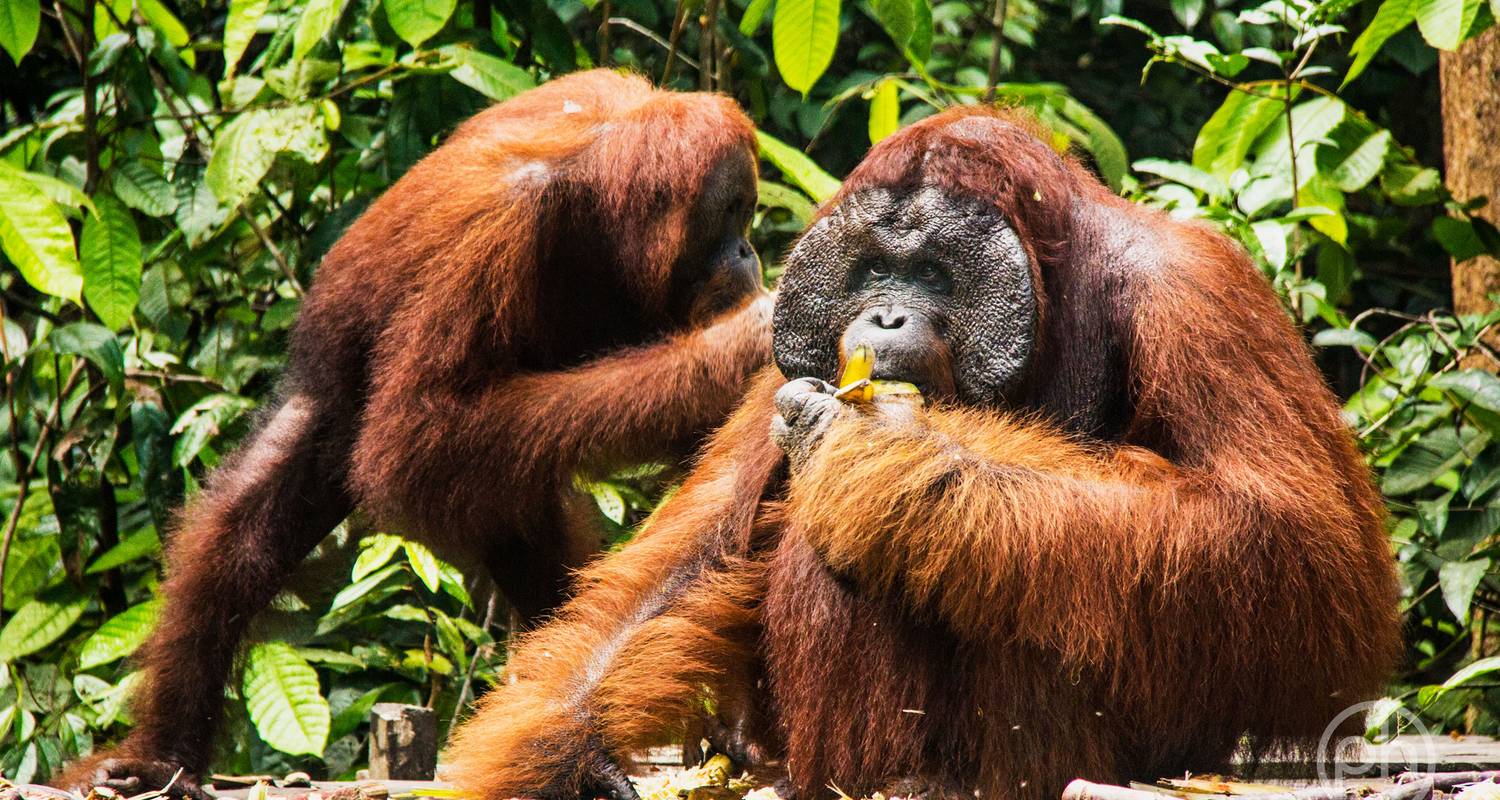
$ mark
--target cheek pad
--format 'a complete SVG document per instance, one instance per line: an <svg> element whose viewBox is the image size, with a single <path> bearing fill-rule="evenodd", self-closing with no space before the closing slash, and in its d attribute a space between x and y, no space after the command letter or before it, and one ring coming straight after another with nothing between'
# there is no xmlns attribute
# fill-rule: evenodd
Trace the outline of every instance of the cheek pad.
<svg viewBox="0 0 1500 800"><path fill-rule="evenodd" d="M951 273L953 283L946 335L952 354L959 398L967 404L988 405L998 402L1023 376L1035 344L1037 306L1030 263L1015 231L998 214L975 201L954 198L932 187L902 196L884 188L854 193L805 233L788 257L774 314L774 353L778 367L789 380L804 376L836 381L841 334L860 311L849 289L853 270L862 260L876 258L912 263L922 258L944 265Z"/></svg>

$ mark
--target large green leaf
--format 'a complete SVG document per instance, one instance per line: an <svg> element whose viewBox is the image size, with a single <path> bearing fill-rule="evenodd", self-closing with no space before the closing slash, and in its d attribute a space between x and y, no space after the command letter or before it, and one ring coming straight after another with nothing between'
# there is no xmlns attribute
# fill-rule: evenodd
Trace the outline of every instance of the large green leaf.
<svg viewBox="0 0 1500 800"><path fill-rule="evenodd" d="M761 155L779 169L787 179L805 191L816 202L821 203L834 195L842 183L824 171L805 154L765 132L757 131Z"/></svg>
<svg viewBox="0 0 1500 800"><path fill-rule="evenodd" d="M177 199L173 188L160 173L139 159L129 159L117 164L111 174L112 185L118 198L127 205L152 217L162 217L172 213L176 209Z"/></svg>
<svg viewBox="0 0 1500 800"><path fill-rule="evenodd" d="M1451 561L1444 564L1439 571L1439 584L1444 601L1454 616L1462 622L1467 623L1473 595L1491 565L1491 560L1486 557L1463 562Z"/></svg>
<svg viewBox="0 0 1500 800"><path fill-rule="evenodd" d="M838 41L840 8L840 0L778 0L773 19L773 50L775 63L785 83L805 96L830 64Z"/></svg>
<svg viewBox="0 0 1500 800"><path fill-rule="evenodd" d="M897 82L891 79L883 79L877 85L870 100L868 132L871 143L875 144L898 130L900 113L899 90Z"/></svg>
<svg viewBox="0 0 1500 800"><path fill-rule="evenodd" d="M1479 13L1483 0L1417 0L1414 16L1423 37L1431 46L1444 50L1456 50Z"/></svg>
<svg viewBox="0 0 1500 800"><path fill-rule="evenodd" d="M437 592L441 585L441 563L429 548L419 543L411 541L403 541L403 546L409 563L417 575L430 591Z"/></svg>
<svg viewBox="0 0 1500 800"><path fill-rule="evenodd" d="M13 60L18 64L33 46L40 28L40 0L0 0L0 46L8 52Z"/></svg>
<svg viewBox="0 0 1500 800"><path fill-rule="evenodd" d="M79 652L78 669L84 670L110 663L130 655L149 638L163 603L159 597L129 608L105 622L85 641Z"/></svg>
<svg viewBox="0 0 1500 800"><path fill-rule="evenodd" d="M79 618L87 607L90 598L86 595L69 592L62 595L49 592L47 596L37 598L22 606L0 631L0 664L8 663L42 649L62 636Z"/></svg>
<svg viewBox="0 0 1500 800"><path fill-rule="evenodd" d="M1392 141L1390 131L1383 129L1371 131L1367 126L1351 121L1341 124L1328 134L1333 145L1319 147L1316 162L1319 170L1325 172L1342 192L1354 192L1363 188L1378 175L1383 166Z"/></svg>
<svg viewBox="0 0 1500 800"><path fill-rule="evenodd" d="M118 330L128 323L139 299L142 270L141 238L128 209L110 194L104 193L95 196L94 202L99 214L85 218L80 246L84 283L84 294L89 306L110 329Z"/></svg>
<svg viewBox="0 0 1500 800"><path fill-rule="evenodd" d="M770 9L772 0L751 0L744 13L739 24L739 31L747 37L754 36L762 23L766 12Z"/></svg>
<svg viewBox="0 0 1500 800"><path fill-rule="evenodd" d="M242 689L248 713L262 739L273 748L292 755L320 755L324 750L331 723L330 709L320 690L317 674L292 647L283 642L269 642L252 647L246 659Z"/></svg>
<svg viewBox="0 0 1500 800"><path fill-rule="evenodd" d="M457 66L449 73L453 78L494 100L503 100L534 87L536 83L529 73L511 63L468 47L451 45L441 49L443 54L457 62Z"/></svg>
<svg viewBox="0 0 1500 800"><path fill-rule="evenodd" d="M221 204L234 209L256 190L280 152L292 153L313 164L326 155L328 145L321 114L316 105L301 104L285 108L253 110L239 115L218 131L210 162L205 173L205 181Z"/></svg>
<svg viewBox="0 0 1500 800"><path fill-rule="evenodd" d="M1461 465L1468 454L1477 453L1480 448L1473 443L1480 436L1472 428L1465 428L1462 441L1453 427L1442 427L1409 444L1395 459L1382 477L1381 489L1385 494L1394 496L1405 495L1427 486L1447 472Z"/></svg>
<svg viewBox="0 0 1500 800"><path fill-rule="evenodd" d="M1351 45L1350 53L1355 57L1340 87L1345 86L1361 74L1388 39L1407 27L1414 20L1417 6L1420 0L1384 0L1370 24Z"/></svg>
<svg viewBox="0 0 1500 800"><path fill-rule="evenodd" d="M274 162L276 148L267 146L276 135L270 127L271 114L263 110L254 110L237 116L217 132L212 153L205 175L205 181L220 202L231 208L237 207L256 187Z"/></svg>
<svg viewBox="0 0 1500 800"><path fill-rule="evenodd" d="M1283 111L1284 105L1280 100L1240 91L1232 91L1200 131L1194 147L1192 162L1194 166L1225 181L1242 164L1251 146L1259 135Z"/></svg>
<svg viewBox="0 0 1500 800"><path fill-rule="evenodd" d="M328 34L338 17L342 4L342 0L309 0L302 13L294 33L293 60L298 61L305 57L319 41Z"/></svg>
<svg viewBox="0 0 1500 800"><path fill-rule="evenodd" d="M106 571L130 562L156 553L160 551L160 542L154 528L148 527L125 536L115 545L94 559L85 570L85 574L94 574ZM139 422L135 422L133 432L139 444L143 432Z"/></svg>
<svg viewBox="0 0 1500 800"><path fill-rule="evenodd" d="M456 0L382 0L390 26L400 37L415 48L441 30L455 9Z"/></svg>
<svg viewBox="0 0 1500 800"><path fill-rule="evenodd" d="M381 532L367 537L360 542L361 551L352 567L350 579L357 582L386 565L402 545L402 538Z"/></svg>
<svg viewBox="0 0 1500 800"><path fill-rule="evenodd" d="M223 40L223 55L225 62L224 78L228 79L233 76L237 67L237 63L255 34L260 20L268 8L269 0L230 0L226 18Z"/></svg>
<svg viewBox="0 0 1500 800"><path fill-rule="evenodd" d="M114 332L102 326L85 321L64 325L53 330L47 340L55 353L80 355L98 367L110 383L118 385L124 380L124 353Z"/></svg>
<svg viewBox="0 0 1500 800"><path fill-rule="evenodd" d="M30 285L46 294L80 302L83 282L82 269L74 249L73 233L62 211L38 186L9 164L0 161L0 247Z"/></svg>

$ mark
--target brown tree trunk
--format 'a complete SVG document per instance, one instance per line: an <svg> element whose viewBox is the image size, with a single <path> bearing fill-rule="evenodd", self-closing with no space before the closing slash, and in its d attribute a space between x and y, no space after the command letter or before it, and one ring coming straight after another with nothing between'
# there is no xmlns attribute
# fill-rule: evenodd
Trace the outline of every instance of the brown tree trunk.
<svg viewBox="0 0 1500 800"><path fill-rule="evenodd" d="M1500 26L1466 43L1457 52L1440 54L1440 67L1446 184L1460 202L1479 196L1489 197L1489 203L1478 213L1492 223L1500 224ZM1482 313L1496 306L1489 296L1500 292L1500 260L1487 256L1480 256L1454 265L1452 276L1454 309L1460 313ZM1495 370L1494 361L1481 357L1466 365Z"/></svg>

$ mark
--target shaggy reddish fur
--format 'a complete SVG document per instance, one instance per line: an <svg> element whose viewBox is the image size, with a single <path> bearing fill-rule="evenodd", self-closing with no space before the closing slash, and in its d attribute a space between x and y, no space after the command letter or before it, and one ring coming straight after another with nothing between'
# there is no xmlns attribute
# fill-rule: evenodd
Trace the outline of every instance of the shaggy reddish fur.
<svg viewBox="0 0 1500 800"><path fill-rule="evenodd" d="M214 474L183 514L167 553L166 608L157 630L138 658L149 678L135 705L136 726L120 747L75 766L58 779L61 784L91 786L101 763L110 777L137 776L151 789L180 765L192 776L206 768L232 657L253 615L266 605L305 554L358 505L389 526L488 568L514 607L530 620L559 603L567 574L601 547L597 516L570 486L573 474L684 454L731 410L751 373L769 359L769 295L742 300L737 311L699 313L698 296L681 312L672 310L689 278L708 273L705 263L686 263L700 239L724 234L691 230L694 210L716 165L739 162L735 191L753 196L755 141L752 125L729 99L708 95L658 92L640 78L598 70L562 78L475 116L375 202L325 257L296 329L285 397L248 445Z"/></svg>
<svg viewBox="0 0 1500 800"><path fill-rule="evenodd" d="M939 114L883 141L845 183L840 199L863 188L930 185L995 204L1025 238L1048 296L1030 381L1003 409L932 406L909 423L851 406L837 419L808 463L789 476L767 435L772 395L784 377L769 369L680 493L661 508L637 541L589 569L583 590L520 648L510 685L492 694L457 739L458 780L474 797L490 800L573 787L569 756L590 736L618 755L680 727L705 695L745 697L748 651L763 659L791 782L804 797L825 796L830 785L858 796L902 780L994 798L1052 798L1074 777L1111 781L1220 767L1244 736L1257 751L1313 744L1341 708L1380 693L1400 647L1395 575L1384 532L1382 505L1332 397L1271 290L1240 250L1216 232L1122 201L1037 139L1028 124L996 112L968 109ZM1080 366L1113 332L1121 336L1123 371L1109 386ZM1111 392L1124 399L1120 419L1082 426L1064 411L1105 404ZM1102 311L1083 305L1086 297L1105 297Z"/></svg>

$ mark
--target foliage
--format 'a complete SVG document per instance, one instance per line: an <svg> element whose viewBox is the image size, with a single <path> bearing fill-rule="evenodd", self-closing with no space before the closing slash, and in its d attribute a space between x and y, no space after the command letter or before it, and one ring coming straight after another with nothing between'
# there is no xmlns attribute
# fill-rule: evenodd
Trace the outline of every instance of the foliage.
<svg viewBox="0 0 1500 800"><path fill-rule="evenodd" d="M1030 109L1113 186L1141 201L1219 225L1244 243L1314 339L1391 502L1394 543L1406 573L1413 660L1398 689L1439 723L1460 724L1464 705L1478 699L1480 728L1499 726L1477 684L1498 662L1467 660L1499 589L1491 540L1500 524L1500 385L1487 371L1500 361L1480 338L1500 317L1456 318L1444 311L1447 261L1500 250L1497 232L1441 187L1432 136L1402 104L1433 82L1432 47L1450 48L1492 24L1497 10L1481 2L1181 0L1132 20L1111 0L680 0L131 0L0 1L0 281L5 382L0 537L0 772L32 780L122 731L139 674L129 662L160 610L159 555L172 512L243 436L271 400L297 306L322 254L367 204L468 114L556 75L604 62L632 68L676 86L730 92L761 126L762 183L754 236L774 279L777 256L873 141L943 107L995 98ZM219 771L349 776L361 760L368 708L379 699L430 704L446 722L497 670L506 622L486 587L420 546L350 519L325 541L257 625L232 702ZM645 517L672 477L657 464L614 476L579 476L617 542Z"/></svg>

